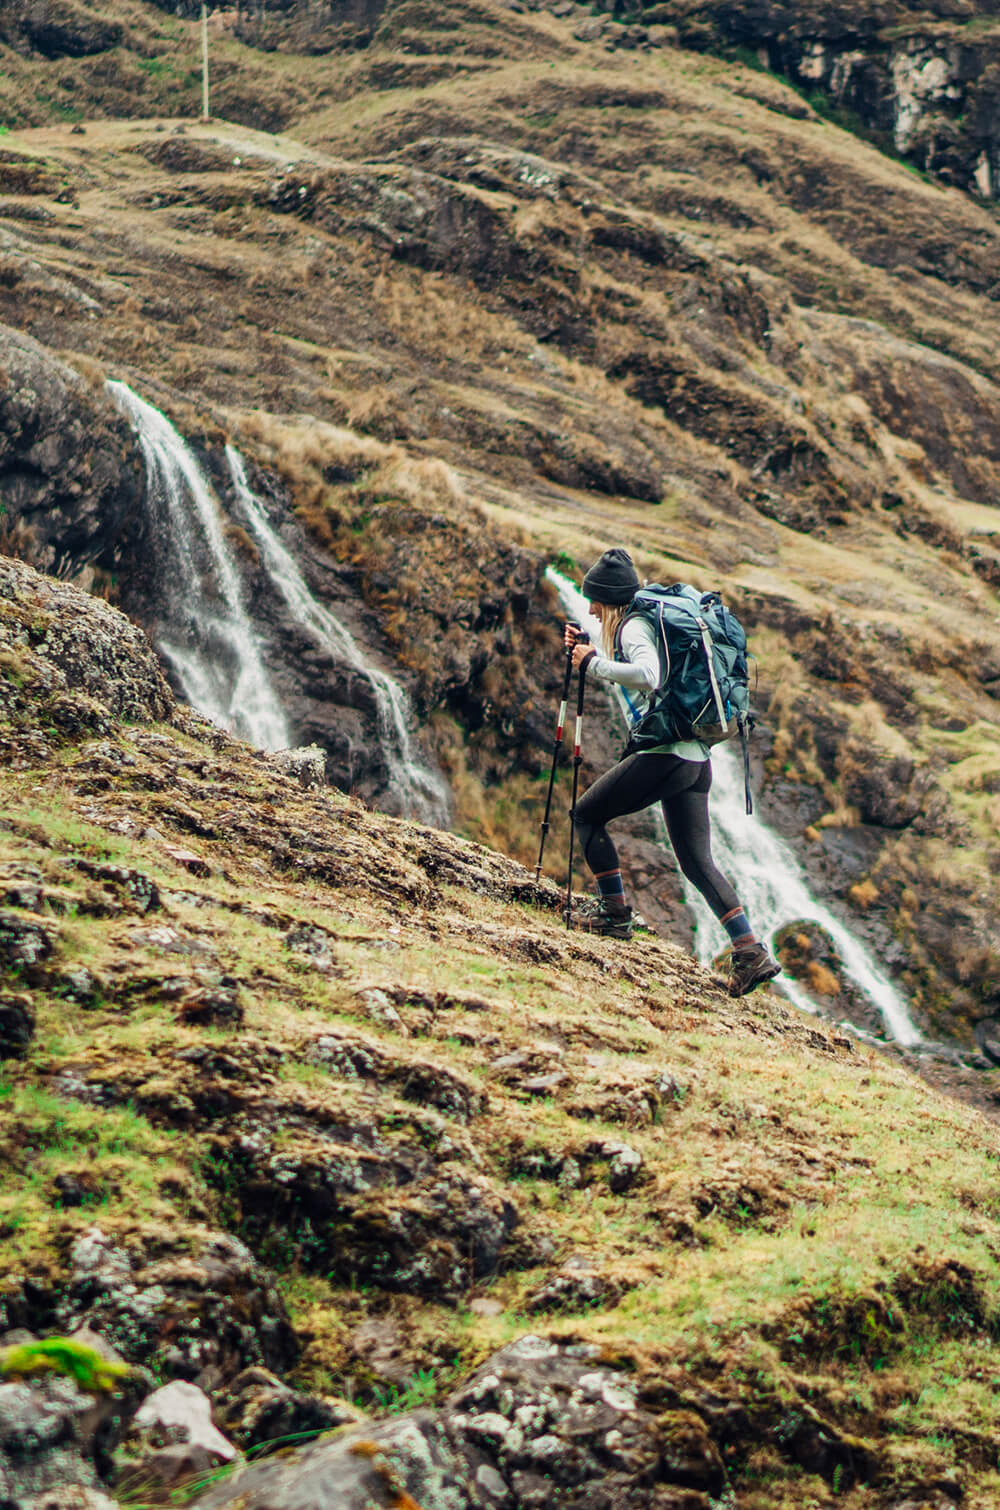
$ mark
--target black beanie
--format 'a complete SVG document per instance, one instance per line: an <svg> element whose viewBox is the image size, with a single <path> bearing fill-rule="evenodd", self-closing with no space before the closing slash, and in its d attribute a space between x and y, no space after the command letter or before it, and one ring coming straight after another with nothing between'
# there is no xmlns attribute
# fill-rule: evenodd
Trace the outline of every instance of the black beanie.
<svg viewBox="0 0 1000 1510"><path fill-rule="evenodd" d="M590 601L612 606L628 604L641 585L628 551L620 547L614 547L605 551L587 573L583 582L583 596Z"/></svg>

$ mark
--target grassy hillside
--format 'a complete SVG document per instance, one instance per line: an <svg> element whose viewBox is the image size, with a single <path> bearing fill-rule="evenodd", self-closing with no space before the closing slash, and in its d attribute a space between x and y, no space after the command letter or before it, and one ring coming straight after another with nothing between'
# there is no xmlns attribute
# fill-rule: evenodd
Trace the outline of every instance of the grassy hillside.
<svg viewBox="0 0 1000 1510"><path fill-rule="evenodd" d="M566 933L554 889L494 852L375 813L329 789L308 793L270 761L180 711L149 723L163 692L134 638L117 653L132 673L129 722L113 709L105 651L97 649L87 697L50 688L62 641L81 659L122 633L107 609L91 634L86 600L43 592L23 573L0 599L3 770L0 776L0 1028L25 1028L2 1069L0 1322L48 1331L86 1320L158 1380L197 1377L217 1397L256 1346L289 1383L379 1414L437 1402L501 1345L525 1333L596 1342L685 1439L679 1504L759 1510L808 1506L1000 1505L994 1437L997 1353L997 1126L841 1032L793 1012L768 991L737 1002L682 952L647 935L625 945ZM268 1336L221 1322L211 1258L223 1231L240 1237L269 1272ZM96 1243L131 1268L130 1287L103 1293L98 1269L78 1270Z"/></svg>
<svg viewBox="0 0 1000 1510"><path fill-rule="evenodd" d="M498 696L499 717L476 725L458 695L443 694L432 667L447 644L452 606L475 573L478 530L582 567L610 540L628 544L649 577L719 584L746 617L759 655L766 811L790 833L815 883L887 957L906 960L901 980L923 1021L968 1043L996 1011L996 539L999 434L995 210L928 181L821 117L797 93L761 72L668 45L626 54L589 38L584 12L515 11L492 3L392 7L355 17L351 35L297 9L267 16L260 34L218 11L211 17L216 120L198 125L198 29L192 22L131 0L100 11L113 32L49 57L8 19L0 109L1 313L94 379L123 375L209 447L231 436L286 489L318 544L356 571L455 781L461 832L500 842L530 860L536 817L539 709L527 687L552 676L556 635L513 642L505 629L494 646L493 691L477 692L476 715ZM450 551L437 552L429 520L448 518ZM99 12L76 5L74 26Z"/></svg>

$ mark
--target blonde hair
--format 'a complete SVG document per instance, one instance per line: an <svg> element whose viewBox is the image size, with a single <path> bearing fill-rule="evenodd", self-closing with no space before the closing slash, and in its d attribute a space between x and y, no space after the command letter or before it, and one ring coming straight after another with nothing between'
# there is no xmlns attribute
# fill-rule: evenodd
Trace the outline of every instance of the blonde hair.
<svg viewBox="0 0 1000 1510"><path fill-rule="evenodd" d="M627 603L618 605L604 605L605 611L601 626L601 642L606 657L610 659L614 657L615 651L615 640L619 629L631 605Z"/></svg>

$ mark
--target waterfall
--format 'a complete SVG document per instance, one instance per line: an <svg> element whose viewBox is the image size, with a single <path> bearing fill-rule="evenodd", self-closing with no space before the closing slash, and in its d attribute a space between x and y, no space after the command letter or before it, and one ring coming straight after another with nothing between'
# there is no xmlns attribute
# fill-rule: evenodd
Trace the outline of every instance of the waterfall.
<svg viewBox="0 0 1000 1510"><path fill-rule="evenodd" d="M449 822L449 795L442 777L421 762L410 734L410 711L404 690L386 674L369 666L355 640L332 612L313 597L296 562L273 528L262 503L249 486L243 459L235 447L228 445L226 454L236 496L260 550L270 579L283 598L294 619L332 659L347 664L370 681L377 707L378 733L393 790L406 815L429 824L444 826Z"/></svg>
<svg viewBox="0 0 1000 1510"><path fill-rule="evenodd" d="M789 846L769 829L756 814L746 815L741 761L733 749L721 744L712 751L713 780L710 798L713 855L720 869L729 876L753 923L770 940L787 923L812 920L826 930L836 946L846 974L880 1013L890 1036L904 1046L921 1042L906 1004L888 977L879 969L864 946L832 912L812 897L798 861ZM684 879L685 898L695 920L697 949L702 962L709 964L724 943L717 919L696 889ZM586 628L595 642L600 643L600 626L590 613L587 601L570 581L550 567L546 574L557 590L566 613ZM815 1004L799 984L786 974L781 978L781 987L796 1006L815 1014ZM658 805L654 810L664 842L669 844Z"/></svg>
<svg viewBox="0 0 1000 1510"><path fill-rule="evenodd" d="M246 607L239 572L225 537L220 506L194 455L165 416L121 382L108 382L107 389L135 427L146 462L150 503L158 529L162 580L168 586L157 644L172 668L184 698L207 717L264 750L287 748L291 740L287 720L265 667L259 637ZM369 666L355 640L334 615L312 596L296 562L271 525L263 506L249 485L243 460L233 447L227 446L226 455L236 497L261 553L263 568L297 624L332 658L364 676L371 685L377 712L377 733L394 795L406 816L443 827L450 819L449 792L442 777L422 762L410 732L411 714L404 690L388 675Z"/></svg>
<svg viewBox="0 0 1000 1510"><path fill-rule="evenodd" d="M241 582L223 530L219 505L193 454L167 418L121 382L110 381L107 389L136 428L146 463L150 504L159 532L161 578L170 588L157 646L172 667L184 699L213 722L235 732L259 748L274 750L290 745L287 722L263 662L260 643L244 603Z"/></svg>

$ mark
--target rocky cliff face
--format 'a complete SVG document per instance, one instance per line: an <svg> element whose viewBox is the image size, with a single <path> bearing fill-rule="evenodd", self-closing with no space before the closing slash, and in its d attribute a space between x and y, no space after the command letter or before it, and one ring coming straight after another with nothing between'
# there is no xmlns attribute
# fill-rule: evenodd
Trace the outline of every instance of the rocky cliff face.
<svg viewBox="0 0 1000 1510"><path fill-rule="evenodd" d="M0 358L3 380L0 392L0 525L8 551L15 545L21 554L45 570L62 576L96 563L109 573L120 569L125 558L133 569L147 523L143 508L145 478L141 455L131 428L104 397L51 352L18 329L0 328ZM93 318L96 310L75 290L18 259L10 264L10 289L36 278L50 292L76 298L79 307Z"/></svg>
<svg viewBox="0 0 1000 1510"><path fill-rule="evenodd" d="M378 664L406 682L455 791L458 825L531 860L559 661L556 616L537 586L546 559L579 570L613 537L631 546L645 575L719 583L748 624L760 661L762 806L795 844L816 883L875 945L932 1031L990 1040L996 1011L995 765L998 415L995 300L996 219L986 205L923 180L825 121L778 77L680 50L664 16L644 40L606 17L482 6L381 12L362 51L331 35L307 52L294 29L325 12L263 7L267 52L245 30L259 18L212 12L217 111L233 119L296 127L282 139L233 124L111 121L108 115L200 104L186 69L199 38L184 17L148 7L122 13L117 51L46 59L9 29L5 97L12 122L43 122L49 85L86 104L87 123L4 138L4 310L7 321L94 374L122 375L167 409L196 448L228 507L221 442L235 439L318 594L343 610ZM245 548L241 564L267 626L298 737L321 739L342 782L383 802L385 773L364 758L371 722L362 684L308 653ZM852 18L816 9L793 35L847 40ZM118 574L122 601L141 618L143 575ZM650 835L635 836L651 891L672 887L648 865Z"/></svg>
<svg viewBox="0 0 1000 1510"><path fill-rule="evenodd" d="M632 9L631 45L649 46L649 32L640 23L672 24L682 45L694 48L742 49L743 56L793 82L820 111L829 111L848 129L858 129L935 178L987 200L1000 198L1000 138L997 125L1000 84L1000 29L993 6L895 4L874 8L841 4L800 6L706 4L670 1ZM620 44L622 37L611 30L606 40ZM631 8L614 6L615 16Z"/></svg>

